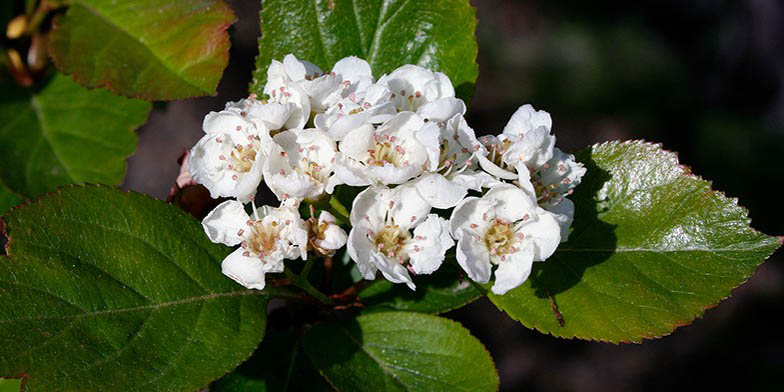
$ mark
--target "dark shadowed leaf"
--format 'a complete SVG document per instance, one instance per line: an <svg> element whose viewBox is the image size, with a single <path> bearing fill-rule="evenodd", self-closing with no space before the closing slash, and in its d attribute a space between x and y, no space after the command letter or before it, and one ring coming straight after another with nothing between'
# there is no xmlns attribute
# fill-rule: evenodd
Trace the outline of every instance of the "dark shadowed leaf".
<svg viewBox="0 0 784 392"><path fill-rule="evenodd" d="M404 64L415 64L447 74L455 86L458 96L466 100L470 98L478 72L476 61L477 45L474 33L476 26L475 10L467 0L440 0L420 1L398 0L262 0L261 35L251 92L261 93L266 80L267 69L272 59L281 60L286 54L293 53L299 58L309 61L328 71L341 58L352 55L368 60L375 77L379 77Z"/></svg>
<svg viewBox="0 0 784 392"><path fill-rule="evenodd" d="M322 391L334 391L316 370L304 354L294 334L288 331L268 331L263 342L250 358L234 371L215 382L210 387L210 392L266 392L307 391L311 392Z"/></svg>
<svg viewBox="0 0 784 392"><path fill-rule="evenodd" d="M26 206L12 210L3 217L9 241L9 256L0 258L0 377L25 375L28 390L114 390L118 391L197 390L231 370L250 355L261 339L265 331L267 298L262 292L246 290L221 274L220 264L229 249L209 242L198 222L177 208L146 196L95 186L69 186Z"/></svg>
<svg viewBox="0 0 784 392"><path fill-rule="evenodd" d="M16 195L1 182L0 183L0 215L8 209L22 202L22 198Z"/></svg>
<svg viewBox="0 0 784 392"><path fill-rule="evenodd" d="M368 312L393 310L429 313L441 313L458 308L476 300L482 295L480 291L470 283L467 277L461 283L460 278L460 269L453 260L445 262L433 275L425 275L415 276L413 280L417 287L415 291L402 284L395 284L383 278L379 278L359 293L359 299L366 307Z"/></svg>
<svg viewBox="0 0 784 392"><path fill-rule="evenodd" d="M679 326L687 324L730 294L731 290L746 281L756 269L780 244L778 238L767 236L750 228L746 210L737 205L737 201L712 190L709 183L691 174L688 169L680 165L675 154L662 150L660 146L638 141L605 143L583 150L577 158L589 168L586 176L573 196L576 206L575 222L569 241L561 245L554 256L542 263L536 263L531 276L524 285L501 296L489 294L491 300L512 317L527 326L556 336L617 342L636 341L666 335ZM565 323L562 328L559 324L548 296L552 297Z"/></svg>
<svg viewBox="0 0 784 392"><path fill-rule="evenodd" d="M135 150L137 138L132 130L144 123L152 105L144 101L119 97L106 90L87 90L63 75L57 74L37 89L27 89L17 86L12 82L0 82L3 93L0 97L0 174L0 182L17 195L29 198L54 190L60 185L86 182L119 185L123 180L126 168L126 158Z"/></svg>
<svg viewBox="0 0 784 392"><path fill-rule="evenodd" d="M123 1L101 0L71 0L69 10L55 19L50 41L50 52L59 69L87 87L106 87L119 94L151 100L168 100L215 94L217 85L228 62L229 37L226 30L233 22L234 16L230 8L221 0L127 0Z"/></svg>
<svg viewBox="0 0 784 392"><path fill-rule="evenodd" d="M314 365L337 391L497 391L499 381L492 359L482 344L458 323L444 318L419 313L403 312L381 312L364 315L342 322L331 322L314 325L303 337L303 349Z"/></svg>

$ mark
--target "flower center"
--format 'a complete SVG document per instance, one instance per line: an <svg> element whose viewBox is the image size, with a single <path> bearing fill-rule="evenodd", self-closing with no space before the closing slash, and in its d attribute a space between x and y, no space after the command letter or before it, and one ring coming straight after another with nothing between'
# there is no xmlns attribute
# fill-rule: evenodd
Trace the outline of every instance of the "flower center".
<svg viewBox="0 0 784 392"><path fill-rule="evenodd" d="M402 251L410 237L410 235L407 230L401 230L398 225L391 224L387 224L382 230L375 234L373 241L375 244L378 251L391 258L396 258L401 264L409 258L406 253Z"/></svg>
<svg viewBox="0 0 784 392"><path fill-rule="evenodd" d="M373 149L368 150L370 157L368 164L375 166L383 166L387 164L390 164L396 167L408 166L408 162L405 158L406 151L401 144L396 143L397 137L386 134L382 136L375 135L376 143Z"/></svg>
<svg viewBox="0 0 784 392"><path fill-rule="evenodd" d="M493 140L487 137L483 137L479 139L482 144L487 148L488 152L487 158L493 163L497 166L501 168L506 169L508 165L503 161L503 155L508 149L511 144L511 141L507 139L503 140Z"/></svg>
<svg viewBox="0 0 784 392"><path fill-rule="evenodd" d="M281 226L277 221L273 221L266 225L261 222L263 221L256 221L251 228L251 235L243 246L253 253L262 257L275 250L277 245L276 244L280 237Z"/></svg>
<svg viewBox="0 0 784 392"><path fill-rule="evenodd" d="M254 163L257 151L257 149L251 144L245 146L237 144L231 153L229 159L230 162L229 169L242 173L249 172Z"/></svg>
<svg viewBox="0 0 784 392"><path fill-rule="evenodd" d="M504 260L506 255L517 251L515 244L520 238L517 236L514 224L512 222L499 219L496 220L487 231L484 237L485 242L489 250L491 255ZM490 260L494 259L492 256Z"/></svg>

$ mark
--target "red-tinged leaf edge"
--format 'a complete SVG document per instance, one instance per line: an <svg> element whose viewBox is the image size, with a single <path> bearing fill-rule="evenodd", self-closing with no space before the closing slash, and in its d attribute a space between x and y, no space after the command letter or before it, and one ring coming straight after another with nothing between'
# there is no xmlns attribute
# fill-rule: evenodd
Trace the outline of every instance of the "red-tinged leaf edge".
<svg viewBox="0 0 784 392"><path fill-rule="evenodd" d="M208 96L218 96L217 86L229 62L229 55L231 44L228 29L238 20L231 7L222 0L215 0L216 13L220 12L225 14L227 22L216 25L213 34L213 39L206 42L204 47L212 49L218 49L212 54L222 62L221 77L216 82L215 86L211 88L212 92L205 91L199 87L206 94L199 94L167 96L157 96L140 92L133 94L128 94L119 89L109 78L102 78L94 82L85 75L75 70L69 72L67 69L68 65L64 58L60 56L54 47L53 40L49 39L46 45L49 55L57 69L62 73L68 75L76 82L87 88L103 87L118 95L150 101L169 101ZM52 20L52 24L50 34L55 35L58 30L62 15L56 15Z"/></svg>

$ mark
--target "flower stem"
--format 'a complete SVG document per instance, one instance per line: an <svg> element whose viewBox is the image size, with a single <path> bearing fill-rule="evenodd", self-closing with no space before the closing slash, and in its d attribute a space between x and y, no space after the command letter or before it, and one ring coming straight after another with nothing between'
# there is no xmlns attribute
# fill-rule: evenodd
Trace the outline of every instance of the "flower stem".
<svg viewBox="0 0 784 392"><path fill-rule="evenodd" d="M312 296L319 301L323 303L328 305L332 305L333 301L328 297L313 286L311 284L307 279L301 276L296 274L287 267L284 268L284 273L292 282L296 286L300 288Z"/></svg>

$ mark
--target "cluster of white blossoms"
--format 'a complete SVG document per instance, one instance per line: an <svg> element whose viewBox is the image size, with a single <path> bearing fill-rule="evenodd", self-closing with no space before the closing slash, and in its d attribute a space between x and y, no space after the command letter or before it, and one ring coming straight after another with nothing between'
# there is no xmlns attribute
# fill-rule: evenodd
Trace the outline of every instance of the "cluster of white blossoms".
<svg viewBox="0 0 784 392"><path fill-rule="evenodd" d="M446 75L413 65L405 65L375 81L368 62L355 57L342 58L329 73L287 54L282 63L274 60L269 67L263 100L252 96L204 117L204 136L191 151L187 166L194 180L207 188L213 197L234 198L221 204L204 219L203 225L211 241L239 247L222 262L223 273L248 288L263 289L267 272L283 272L285 259L307 258L308 252L328 256L344 246L365 279L375 279L378 271L388 280L415 288L412 275L434 273L445 260L447 251L456 245L456 260L471 280L487 284L495 267L494 293L501 294L522 284L528 278L534 261L545 261L567 237L574 213L574 205L567 197L585 174L585 168L555 146L550 115L525 104L516 111L500 135L477 138L463 116L466 110ZM317 218L303 219L299 213L300 202L314 203L344 186L367 187L352 201L349 235L326 210ZM266 206L247 212L245 204L252 202L262 181L279 198L280 207Z"/></svg>

